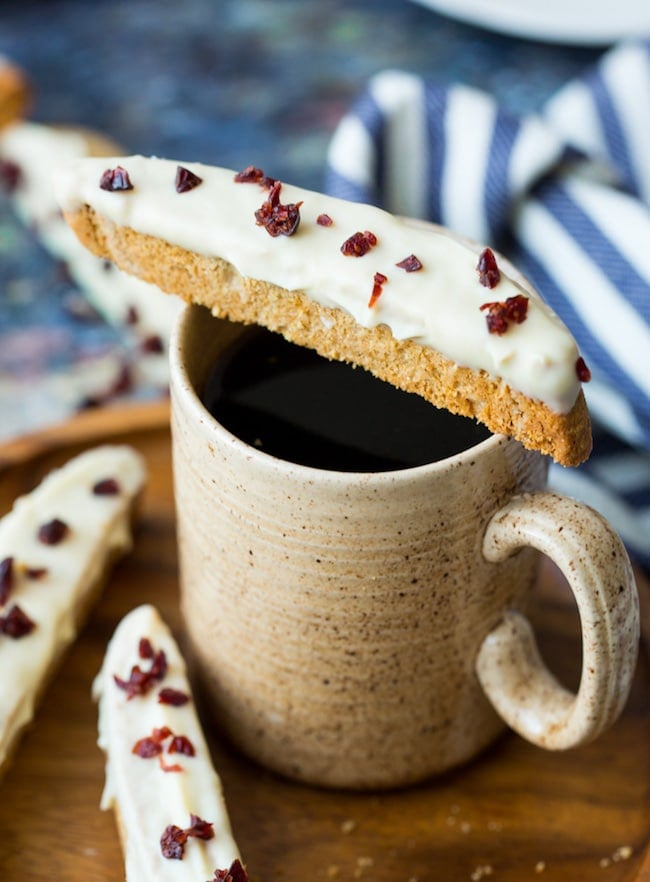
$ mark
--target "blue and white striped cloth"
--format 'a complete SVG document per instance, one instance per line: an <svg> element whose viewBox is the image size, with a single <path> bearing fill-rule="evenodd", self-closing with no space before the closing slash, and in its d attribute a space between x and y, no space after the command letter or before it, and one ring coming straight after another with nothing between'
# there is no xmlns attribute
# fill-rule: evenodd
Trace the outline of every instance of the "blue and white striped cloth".
<svg viewBox="0 0 650 882"><path fill-rule="evenodd" d="M634 41L609 50L594 69L564 87L536 114L519 120L503 112L491 96L463 85L445 86L405 72L387 71L376 75L337 128L329 149L326 190L339 197L381 205L394 213L431 220L504 252L527 276L572 331L593 376L584 389L594 422L594 451L589 462L574 471L552 466L551 485L596 507L614 524L636 560L650 567L650 41Z"/></svg>

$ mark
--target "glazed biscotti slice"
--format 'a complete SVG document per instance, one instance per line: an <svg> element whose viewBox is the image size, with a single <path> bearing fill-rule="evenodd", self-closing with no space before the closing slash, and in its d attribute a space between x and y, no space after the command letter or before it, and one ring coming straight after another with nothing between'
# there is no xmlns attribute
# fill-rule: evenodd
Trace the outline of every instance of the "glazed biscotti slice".
<svg viewBox="0 0 650 882"><path fill-rule="evenodd" d="M106 756L106 781L100 807L114 810L123 849L127 882L203 882L208 879L246 882L247 878L233 837L219 778L214 768L193 701L184 661L172 634L154 606L142 604L122 619L109 643L101 670L95 681L93 692L99 703L99 744Z"/></svg>
<svg viewBox="0 0 650 882"><path fill-rule="evenodd" d="M565 465L576 465L587 457L591 448L590 424L581 384L589 375L572 335L530 286L490 250L471 246L439 228L408 222L371 206L346 202L270 180L259 169L249 168L240 173L197 164L134 156L78 162L56 172L56 190L67 221L89 250L115 261L121 268L189 301L207 306L214 314L240 322L260 324L331 359L348 361L409 392L415 392L437 406L479 420L495 432L508 434Z"/></svg>
<svg viewBox="0 0 650 882"><path fill-rule="evenodd" d="M145 467L141 456L129 446L100 446L82 453L51 473L30 493L17 499L11 511L0 521L0 667L3 685L0 691L0 768L6 763L23 729L33 718L36 704L65 649L71 644L107 577L111 565L131 548L131 519L133 507L145 483Z"/></svg>
<svg viewBox="0 0 650 882"><path fill-rule="evenodd" d="M28 121L17 121L0 132L0 177L8 191L13 209L25 226L32 230L46 250L65 266L70 277L96 312L110 325L124 329L133 344L132 369L135 381L146 381L157 387L166 388L168 384L168 364L166 356L171 330L182 305L179 299L167 296L154 286L122 271L113 264L94 255L82 246L63 219L52 186L52 169L83 157L100 157L113 154L119 149L114 142L100 132L76 126L57 126Z"/></svg>

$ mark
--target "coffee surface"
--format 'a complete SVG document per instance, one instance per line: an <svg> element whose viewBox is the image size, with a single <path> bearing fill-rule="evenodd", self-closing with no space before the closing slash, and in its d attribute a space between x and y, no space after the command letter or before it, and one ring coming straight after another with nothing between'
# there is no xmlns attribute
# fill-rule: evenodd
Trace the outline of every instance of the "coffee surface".
<svg viewBox="0 0 650 882"><path fill-rule="evenodd" d="M458 453L489 437L489 430L474 421L436 408L417 395L404 392L376 378L366 371L341 362L324 359L313 351L288 342L279 335L253 327L218 359L207 382L203 397L204 405L222 425L242 440L278 458L317 468L349 472L371 472L395 470L430 463Z"/></svg>

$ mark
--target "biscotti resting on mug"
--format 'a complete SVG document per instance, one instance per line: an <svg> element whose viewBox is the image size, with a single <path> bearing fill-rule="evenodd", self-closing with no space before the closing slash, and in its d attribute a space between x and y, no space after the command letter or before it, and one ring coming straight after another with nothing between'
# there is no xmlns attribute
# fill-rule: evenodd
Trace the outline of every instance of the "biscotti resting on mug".
<svg viewBox="0 0 650 882"><path fill-rule="evenodd" d="M492 431L515 437L525 446L549 455L562 465L577 465L588 457L591 447L590 422L581 386L590 374L569 331L526 281L494 252L462 241L441 228L401 219L374 207L336 199L274 181L252 166L239 172L198 164L134 156L82 160L56 171L55 187L67 221L88 249L114 262L122 269L232 321L260 324L326 357L353 363L406 391L419 394L434 405L479 420Z"/></svg>

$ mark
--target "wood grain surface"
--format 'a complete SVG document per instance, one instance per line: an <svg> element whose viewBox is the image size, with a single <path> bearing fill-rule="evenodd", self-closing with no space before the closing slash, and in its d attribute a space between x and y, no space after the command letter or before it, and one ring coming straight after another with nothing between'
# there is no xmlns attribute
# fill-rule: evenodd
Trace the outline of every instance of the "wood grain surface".
<svg viewBox="0 0 650 882"><path fill-rule="evenodd" d="M456 882L486 879L501 882L650 881L650 669L647 650L648 616L644 601L648 585L639 577L643 604L644 638L632 694L620 722L592 745L565 753L546 753L509 732L474 763L444 777L404 791L362 794L323 791L284 781L249 763L223 742L207 708L202 709L216 767L222 777L235 836L254 882L314 882L318 880L384 882ZM184 646L177 606L178 586L167 404L87 413L65 425L0 447L0 513L7 512L16 496L31 489L46 472L83 449L106 440L131 443L146 456L150 478L138 518L133 552L117 566L81 635L63 661L0 784L0 881L10 882L117 882L125 877L113 816L97 808L103 783L103 757L96 745L96 709L89 696L92 680L100 666L107 640L121 617L139 602L155 602ZM537 622L543 652L556 673L569 685L575 684L579 671L580 643L574 606L562 579L550 565L543 566L540 576Z"/></svg>

